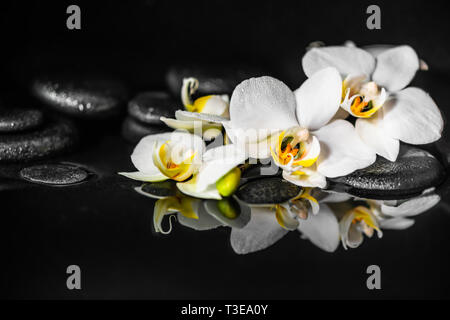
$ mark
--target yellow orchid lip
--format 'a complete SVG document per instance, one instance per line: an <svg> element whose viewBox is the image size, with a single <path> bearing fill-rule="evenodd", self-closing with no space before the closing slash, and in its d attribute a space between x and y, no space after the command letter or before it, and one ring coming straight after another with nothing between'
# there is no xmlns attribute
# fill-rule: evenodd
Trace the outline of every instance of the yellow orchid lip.
<svg viewBox="0 0 450 320"><path fill-rule="evenodd" d="M383 105L386 99L386 92L382 87L381 91L374 81L366 82L366 78L363 76L359 76L361 77L347 78L342 82L342 98L341 102L353 116L363 118L369 118L379 110Z"/></svg>
<svg viewBox="0 0 450 320"><path fill-rule="evenodd" d="M180 181L184 181L193 175L196 167L192 161L197 153L188 151L193 154L187 156L183 161L179 162L174 161L169 154L171 150L168 146L171 141L167 141L158 148L156 145L153 152L153 161L155 165L160 171L162 173L172 180Z"/></svg>
<svg viewBox="0 0 450 320"><path fill-rule="evenodd" d="M362 224L362 229L361 231L365 233L367 236L371 237L373 233L373 230L377 230L380 234L381 231L378 225L378 223L371 212L367 207L361 206L357 206L356 208L352 209L351 213L354 215L352 222L352 224Z"/></svg>
<svg viewBox="0 0 450 320"><path fill-rule="evenodd" d="M276 162L282 166L299 167L310 167L318 160L318 151L316 156L307 158L312 148L309 134L307 130L302 128L289 129L297 131L291 135L287 135L285 130L281 132L275 142L275 146L272 145L270 149L272 157ZM300 170L297 174L303 174Z"/></svg>

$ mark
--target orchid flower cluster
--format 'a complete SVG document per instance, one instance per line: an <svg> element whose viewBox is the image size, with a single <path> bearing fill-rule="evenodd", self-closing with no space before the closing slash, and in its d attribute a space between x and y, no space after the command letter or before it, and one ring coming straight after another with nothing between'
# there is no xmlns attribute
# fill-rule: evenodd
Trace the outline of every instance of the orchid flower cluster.
<svg viewBox="0 0 450 320"><path fill-rule="evenodd" d="M250 206L253 217L257 211L274 216L282 230L299 230L312 241L324 235L341 240L345 248L358 246L362 241L362 234L371 235L375 231L381 237L380 227L383 223L383 206L366 200L366 205L350 208L330 218L330 206L313 196L313 191L327 188L327 179L347 175L359 169L366 168L375 162L377 155L396 162L401 142L412 144L429 144L439 139L443 129L443 119L435 102L424 90L414 87L407 87L423 64L413 49L407 46L373 48L366 50L351 45L310 48L302 58L302 66L307 78L294 92L283 81L267 76L248 79L237 85L230 98L225 95L209 95L193 99L200 83L194 78L185 78L180 92L184 109L176 111L174 119L161 117L161 121L176 131L146 136L135 147L131 159L138 172L119 173L129 178L145 182L157 182L173 180L177 188L178 195L155 204L155 230L162 233L161 220L164 215L176 212L189 219L198 219L197 210L199 199L218 201L218 206L229 220L234 214L229 201L241 183L241 172L253 164L268 159L281 170L283 179L302 188L301 192L286 204L274 203L263 208ZM328 243L321 248L331 252L335 245ZM318 224L313 221L328 222Z"/></svg>

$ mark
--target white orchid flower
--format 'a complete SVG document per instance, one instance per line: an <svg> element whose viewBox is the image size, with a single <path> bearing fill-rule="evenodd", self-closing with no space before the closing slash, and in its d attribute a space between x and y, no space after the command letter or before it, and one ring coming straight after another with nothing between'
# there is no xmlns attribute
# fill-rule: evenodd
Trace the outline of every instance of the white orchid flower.
<svg viewBox="0 0 450 320"><path fill-rule="evenodd" d="M138 171L134 172L120 172L119 174L135 180L150 182L163 181L169 179L177 181L184 181L197 172L202 162L201 161L205 148L205 143L200 137L189 133L176 131L171 133L154 134L142 138L135 148L131 156L131 160Z"/></svg>
<svg viewBox="0 0 450 320"><path fill-rule="evenodd" d="M363 205L359 205L353 208L352 208L346 212L339 222L339 228L342 244L345 249L358 247L363 241L363 234L369 237L373 236L375 229L379 238L381 238L383 234L380 228L377 218L371 209Z"/></svg>
<svg viewBox="0 0 450 320"><path fill-rule="evenodd" d="M375 230L379 238L383 237L381 229L387 229L402 230L410 227L414 224L414 220L410 218L427 211L437 204L440 200L440 196L431 191L427 190L421 195L410 199L402 200L386 200L354 199L363 203L355 206L352 202L346 202L334 205L334 209L337 215L341 218L339 223L341 240L345 249L358 247L363 241L363 234L371 238Z"/></svg>
<svg viewBox="0 0 450 320"><path fill-rule="evenodd" d="M241 174L240 169L236 167L246 160L246 156L233 144L218 147L205 151L205 143L199 136L182 132L173 132L151 135L143 138L135 148L131 156L132 162L138 170L137 172L120 172L119 174L135 180L150 182L163 181L169 179L178 181L177 186L180 191L189 196L207 199L222 199L222 196L230 196L236 189L239 183Z"/></svg>
<svg viewBox="0 0 450 320"><path fill-rule="evenodd" d="M309 238L313 243L326 251L332 252L337 248L339 241L338 223L336 218L331 212L325 204L321 204L320 210L316 199L312 195L317 189L307 188L296 197L285 203L269 205L251 205L251 215L250 222L243 228L237 229L233 227L230 238L232 247L237 254L245 254L255 252L266 248L272 245L279 240L290 231L299 230L304 236Z"/></svg>
<svg viewBox="0 0 450 320"><path fill-rule="evenodd" d="M181 93L182 101L184 106L187 111L178 110L175 114L175 119L163 117L160 118L166 125L174 129L188 130L189 132L203 135L204 139L210 140L221 134L222 122L229 119L229 99L228 95L210 95L201 97L193 101L192 96L198 88L199 83L197 79L193 78L184 78Z"/></svg>
<svg viewBox="0 0 450 320"><path fill-rule="evenodd" d="M348 174L358 169L366 167L375 161L375 153L361 141L354 128L349 122L340 119L330 122L336 114L341 100L342 84L341 78L336 68L325 68L303 83L294 93L282 82L271 77L252 78L244 81L235 88L230 102L230 121L223 124L231 141L244 149L250 158L267 158L272 157L276 164L284 170L283 177L293 183L301 186L314 187L326 187L326 177L335 177Z"/></svg>
<svg viewBox="0 0 450 320"><path fill-rule="evenodd" d="M372 54L362 49L351 46L337 46L313 48L306 53L302 60L303 70L309 78L324 68L335 67L344 78L342 86L342 108L357 118L355 128L362 140L378 154L391 161L395 161L399 152L399 141L411 144L427 144L440 139L443 128L443 121L440 111L431 97L421 89L413 87L404 88L410 83L420 66L420 61L415 51L409 46L404 45L387 49L377 50Z"/></svg>

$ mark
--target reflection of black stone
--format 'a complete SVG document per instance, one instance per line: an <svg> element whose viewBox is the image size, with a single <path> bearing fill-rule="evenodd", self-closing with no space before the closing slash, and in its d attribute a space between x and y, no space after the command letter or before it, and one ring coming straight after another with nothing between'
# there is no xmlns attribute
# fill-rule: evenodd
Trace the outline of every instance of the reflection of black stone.
<svg viewBox="0 0 450 320"><path fill-rule="evenodd" d="M132 143L137 143L142 138L148 135L166 132L168 132L172 129L164 126L156 126L146 125L139 122L128 116L123 123L122 128L122 136L128 141Z"/></svg>
<svg viewBox="0 0 450 320"><path fill-rule="evenodd" d="M56 185L65 185L78 183L83 181L88 178L88 172L81 168L68 164L45 164L43 165L38 165L25 168L20 171L20 176L24 179L36 183Z"/></svg>
<svg viewBox="0 0 450 320"><path fill-rule="evenodd" d="M376 162L372 165L364 169L358 170L347 176L330 179L332 183L332 189L345 191L353 195L367 198L390 199L413 196L428 188L437 186L444 178L446 173L442 165L429 153L423 150L402 144L399 155L396 162L391 162L382 157L378 157Z"/></svg>
<svg viewBox="0 0 450 320"><path fill-rule="evenodd" d="M162 198L171 196L175 196L177 193L175 185L172 181L163 181L165 182L150 183L144 184L141 189L144 192L155 197Z"/></svg>
<svg viewBox="0 0 450 320"><path fill-rule="evenodd" d="M236 86L245 79L258 76L266 75L265 72L257 68L238 65L223 66L205 65L192 65L186 66L179 65L171 67L166 76L166 82L172 94L179 98L182 86L183 78L193 77L198 79L199 81L198 95L219 94L231 94Z"/></svg>
<svg viewBox="0 0 450 320"><path fill-rule="evenodd" d="M236 196L243 201L250 204L277 204L282 203L291 199L299 194L302 188L278 177L274 177L270 178L264 178L251 181L240 187L236 193Z"/></svg>
<svg viewBox="0 0 450 320"><path fill-rule="evenodd" d="M43 120L43 116L42 112L38 110L24 109L0 109L0 132L14 132L26 130L33 129L42 124Z"/></svg>
<svg viewBox="0 0 450 320"><path fill-rule="evenodd" d="M86 117L102 117L118 113L125 103L127 96L126 88L119 82L111 79L94 77L90 78L86 78L55 76L57 77L45 77L37 79L33 84L32 90L34 95L42 101L45 105L49 106L58 111L75 116Z"/></svg>
<svg viewBox="0 0 450 320"><path fill-rule="evenodd" d="M76 129L69 122L61 120L53 120L40 129L35 131L23 133L0 135L0 161L4 161L8 162L34 160L56 155L69 150L77 143L78 137Z"/></svg>
<svg viewBox="0 0 450 320"><path fill-rule="evenodd" d="M128 104L128 112L130 116L144 123L159 125L163 125L159 117L164 117L173 118L175 115L175 110L184 109L180 101L178 104L168 93L159 91L147 92L141 93L132 99Z"/></svg>

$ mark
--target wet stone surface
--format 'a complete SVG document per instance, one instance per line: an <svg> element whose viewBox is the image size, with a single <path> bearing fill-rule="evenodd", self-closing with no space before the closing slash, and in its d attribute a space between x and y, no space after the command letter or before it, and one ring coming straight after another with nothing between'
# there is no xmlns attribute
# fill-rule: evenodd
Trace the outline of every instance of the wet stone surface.
<svg viewBox="0 0 450 320"><path fill-rule="evenodd" d="M4 133L15 132L33 129L37 127L42 124L43 120L43 115L40 110L26 109L10 109L0 108L0 133Z"/></svg>
<svg viewBox="0 0 450 320"><path fill-rule="evenodd" d="M282 203L298 195L302 189L302 188L286 181L278 177L273 177L271 178L264 178L251 181L241 186L236 193L236 196L243 201L250 204L277 204Z"/></svg>
<svg viewBox="0 0 450 320"><path fill-rule="evenodd" d="M101 77L91 77L81 78L76 76L68 77L57 76L51 77L47 76L35 80L32 86L32 93L44 104L60 112L75 116L84 117L103 117L118 113L124 107L127 96L127 90L121 82L112 79Z"/></svg>
<svg viewBox="0 0 450 320"><path fill-rule="evenodd" d="M175 96L179 98L182 86L183 78L194 77L199 80L199 87L196 94L200 95L217 94L231 94L235 87L244 80L253 77L265 75L268 73L258 68L240 65L194 65L176 65L169 69L168 73L166 75L166 83L171 92Z"/></svg>
<svg viewBox="0 0 450 320"><path fill-rule="evenodd" d="M20 171L20 176L24 179L31 182L35 183L53 185L68 185L72 184L79 183L87 179L89 175L87 171L79 167L73 165L67 164L46 164L42 165L38 165L25 168Z"/></svg>
<svg viewBox="0 0 450 320"><path fill-rule="evenodd" d="M373 165L357 171L347 176L330 179L332 183L332 189L348 192L353 195L367 198L390 199L413 196L431 187L435 187L444 180L446 173L444 168L439 161L426 151L410 146L402 145L396 162L391 162L379 156Z"/></svg>
<svg viewBox="0 0 450 320"><path fill-rule="evenodd" d="M139 94L128 103L128 113L135 119L144 123L158 125L163 125L160 119L161 116L172 118L175 116L175 111L183 108L181 101L177 103L168 93L160 91L155 91L153 92L144 92Z"/></svg>
<svg viewBox="0 0 450 320"><path fill-rule="evenodd" d="M137 121L130 117L127 117L124 121L122 127L122 135L128 142L135 143L139 142L140 139L148 135L153 134L167 132L171 131L171 129L165 126L147 125Z"/></svg>
<svg viewBox="0 0 450 320"><path fill-rule="evenodd" d="M10 134L0 134L0 162L13 162L34 160L57 155L70 150L78 143L78 134L76 129L70 122L62 120L51 120L38 130L24 133Z"/></svg>

